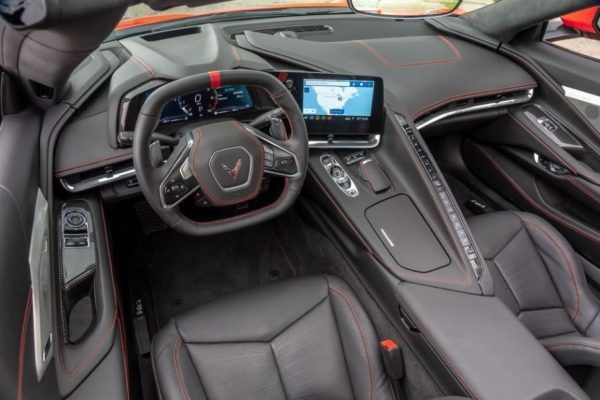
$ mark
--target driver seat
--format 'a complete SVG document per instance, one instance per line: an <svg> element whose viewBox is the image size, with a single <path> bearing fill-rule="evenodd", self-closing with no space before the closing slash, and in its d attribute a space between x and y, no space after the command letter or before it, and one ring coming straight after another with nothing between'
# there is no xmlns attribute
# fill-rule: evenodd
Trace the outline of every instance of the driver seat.
<svg viewBox="0 0 600 400"><path fill-rule="evenodd" d="M321 275L298 278L264 285L211 302L174 318L153 338L152 357L156 380L160 396L163 400L220 399L336 399L394 400L393 390L382 363L377 336L366 312L346 283L334 277Z"/></svg>

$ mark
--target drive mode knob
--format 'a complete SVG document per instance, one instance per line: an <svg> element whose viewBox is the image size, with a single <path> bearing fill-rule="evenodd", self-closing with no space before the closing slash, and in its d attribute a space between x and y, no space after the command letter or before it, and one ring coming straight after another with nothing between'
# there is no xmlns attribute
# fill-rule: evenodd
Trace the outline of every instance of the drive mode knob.
<svg viewBox="0 0 600 400"><path fill-rule="evenodd" d="M66 221L69 226L76 228L83 226L85 224L86 220L85 216L82 213L78 212L71 212L73 213L69 213L66 217Z"/></svg>
<svg viewBox="0 0 600 400"><path fill-rule="evenodd" d="M330 173L333 179L337 182L343 181L347 179L347 175L343 169L337 166L335 166L331 169Z"/></svg>

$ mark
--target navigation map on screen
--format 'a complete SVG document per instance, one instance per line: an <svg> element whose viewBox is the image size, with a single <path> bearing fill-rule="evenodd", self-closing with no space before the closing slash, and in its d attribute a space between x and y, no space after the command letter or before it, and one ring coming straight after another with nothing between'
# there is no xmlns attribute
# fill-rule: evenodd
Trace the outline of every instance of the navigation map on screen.
<svg viewBox="0 0 600 400"><path fill-rule="evenodd" d="M362 80L340 80L318 79L304 79L303 92L303 113L305 116L323 116L346 117L349 119L366 119L371 117L375 83L374 81Z"/></svg>

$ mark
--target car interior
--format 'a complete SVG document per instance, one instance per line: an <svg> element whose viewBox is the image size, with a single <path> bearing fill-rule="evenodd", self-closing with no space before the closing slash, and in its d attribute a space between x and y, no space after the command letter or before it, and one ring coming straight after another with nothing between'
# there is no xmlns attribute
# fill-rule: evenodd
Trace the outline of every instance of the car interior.
<svg viewBox="0 0 600 400"><path fill-rule="evenodd" d="M435 399L546 400L600 399L600 63L543 40L548 21L598 5L596 0L501 0L469 12L456 1L407 1L280 4L219 12L228 2L191 0L33 0L0 2L0 399L94 400L291 399L426 400ZM122 18L134 6L161 12L150 17ZM217 6L204 14L179 14L181 7Z"/></svg>

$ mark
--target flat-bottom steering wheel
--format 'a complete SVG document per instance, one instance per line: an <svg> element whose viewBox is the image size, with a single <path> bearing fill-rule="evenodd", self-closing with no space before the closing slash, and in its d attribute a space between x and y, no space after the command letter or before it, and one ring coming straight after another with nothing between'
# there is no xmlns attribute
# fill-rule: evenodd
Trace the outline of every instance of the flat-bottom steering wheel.
<svg viewBox="0 0 600 400"><path fill-rule="evenodd" d="M168 83L154 91L143 104L135 128L133 146L133 160L140 187L152 207L167 224L181 233L198 236L222 233L252 225L280 215L294 203L303 185L308 163L308 141L306 128L301 110L292 95L280 81L268 73L248 70L230 70L200 74L184 78ZM278 140L250 126L231 119L222 119L212 123L193 126L184 135L167 160L160 165L154 165L151 149L152 135L159 121L164 105L176 97L207 88L216 88L231 85L248 85L263 88L287 117L290 129L287 139ZM280 197L268 205L232 217L206 222L195 221L185 216L179 209L181 202L194 192L200 190L214 207L231 207L256 198L259 194L264 174L278 175L286 180Z"/></svg>

